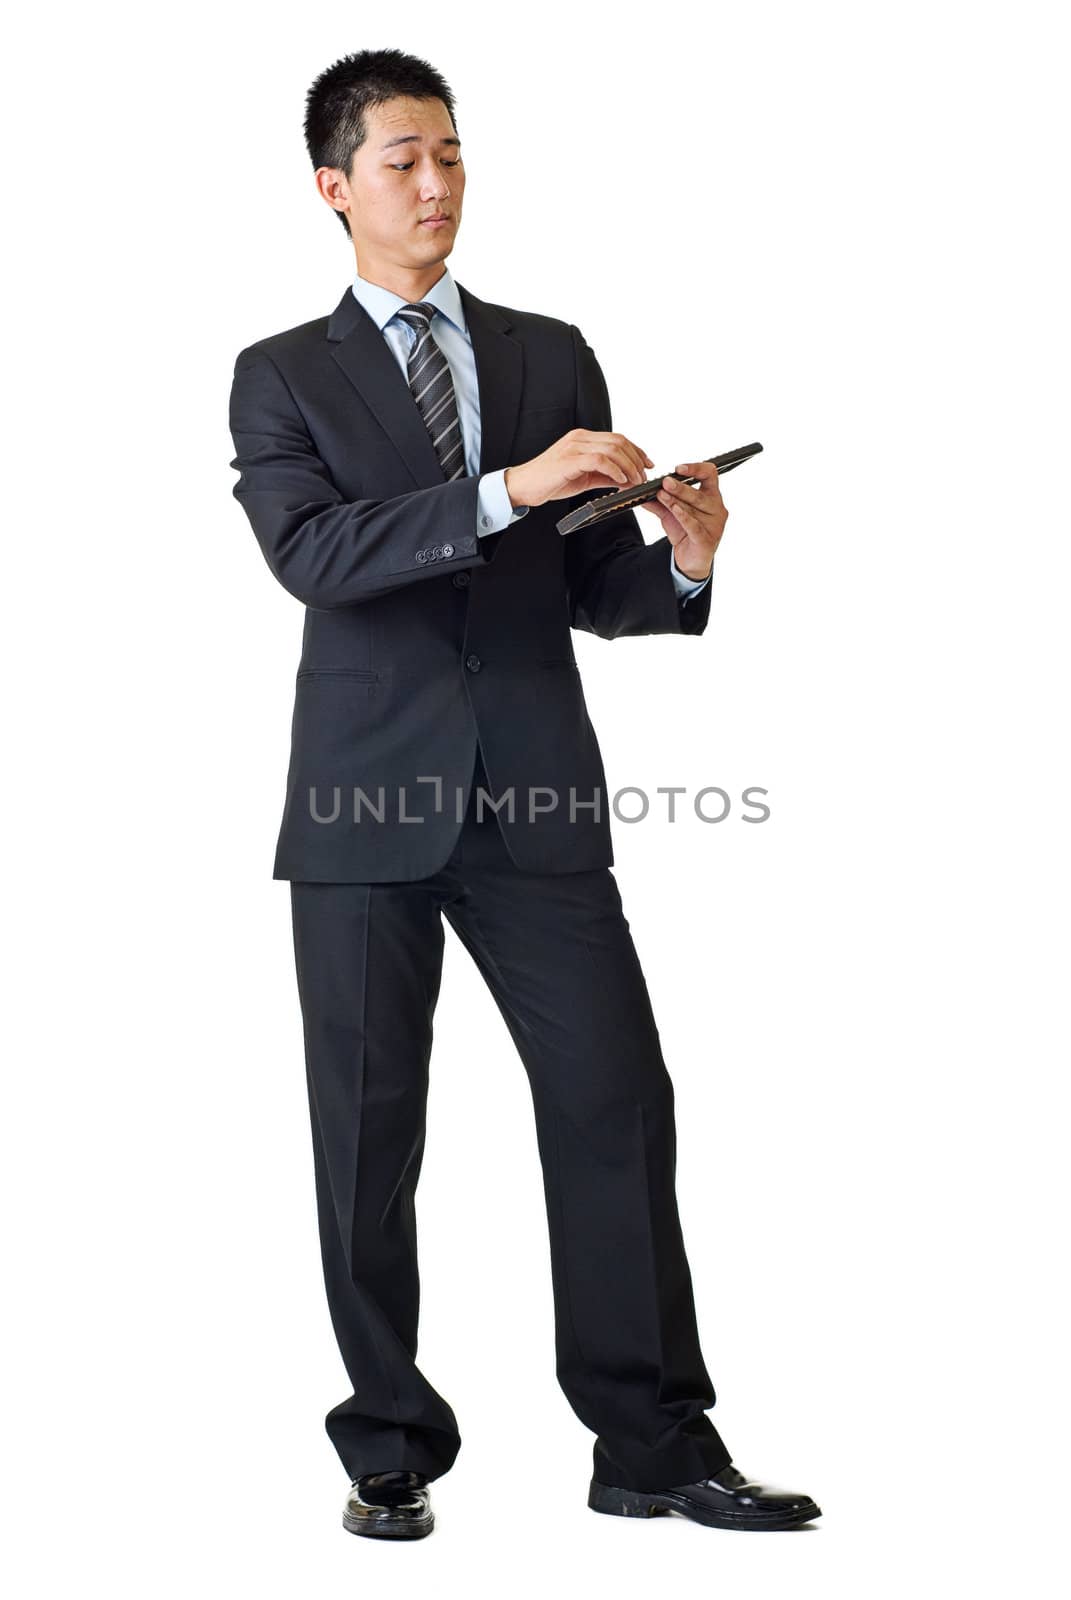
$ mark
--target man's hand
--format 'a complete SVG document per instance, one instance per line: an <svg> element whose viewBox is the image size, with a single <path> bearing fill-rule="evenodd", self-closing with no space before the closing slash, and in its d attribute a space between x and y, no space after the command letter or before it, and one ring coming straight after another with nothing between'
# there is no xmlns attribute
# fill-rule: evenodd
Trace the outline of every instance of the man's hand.
<svg viewBox="0 0 1071 1600"><path fill-rule="evenodd" d="M684 476L700 478L699 486L693 486L667 476L656 499L640 502L640 508L649 510L658 517L673 548L673 561L682 575L694 580L703 580L711 573L714 554L721 538L728 515L719 489L717 468L710 461L677 464L673 471Z"/></svg>
<svg viewBox="0 0 1071 1600"><path fill-rule="evenodd" d="M653 467L653 462L642 449L620 432L601 432L577 427L573 429L536 457L520 465L508 468L503 479L512 505L538 506L553 500L565 499L590 489L603 488L611 490L638 485L646 481L644 467Z"/></svg>

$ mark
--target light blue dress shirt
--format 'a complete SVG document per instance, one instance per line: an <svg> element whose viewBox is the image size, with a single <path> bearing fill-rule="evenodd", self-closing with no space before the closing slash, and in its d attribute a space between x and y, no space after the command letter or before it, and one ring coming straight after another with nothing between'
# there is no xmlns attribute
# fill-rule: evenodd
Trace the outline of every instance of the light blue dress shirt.
<svg viewBox="0 0 1071 1600"><path fill-rule="evenodd" d="M446 358L454 385L468 475L478 474L481 442L481 427L476 366L459 290L447 267L443 274L421 299L435 305L439 314L430 322L430 332ZM356 273L352 288L355 296L376 323L397 360L408 384L408 355L418 332L395 314L410 301ZM482 536L502 530L527 514L529 507L513 507L504 483L506 468L480 475L477 504L477 535ZM675 587L682 598L699 592L712 578L695 581L678 572L670 550L670 567Z"/></svg>

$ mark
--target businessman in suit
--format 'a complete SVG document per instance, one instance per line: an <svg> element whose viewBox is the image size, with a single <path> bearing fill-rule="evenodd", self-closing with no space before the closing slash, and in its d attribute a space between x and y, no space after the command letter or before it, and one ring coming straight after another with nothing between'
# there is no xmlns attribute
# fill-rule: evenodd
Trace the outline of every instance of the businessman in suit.
<svg viewBox="0 0 1071 1600"><path fill-rule="evenodd" d="M629 511L562 538L554 524L572 502L643 480L652 459L613 425L606 386L594 354L576 325L485 301L454 280L446 265L460 226L465 180L452 94L439 73L419 58L384 49L342 58L310 88L305 131L320 196L339 215L355 251L356 271L332 314L246 346L237 357L229 409L240 500L272 574L306 607L293 715L291 759L273 876L290 882L297 978L303 1021L321 1250L330 1315L354 1393L330 1410L325 1426L351 1481L342 1521L351 1532L386 1538L418 1538L433 1528L429 1482L449 1469L461 1444L455 1413L418 1368L415 1194L423 1155L429 1063L447 920L482 972L530 1079L549 1226L558 1380L576 1413L595 1435L588 1505L609 1514L650 1515L673 1510L711 1527L788 1528L821 1515L811 1497L746 1478L706 1414L716 1397L702 1357L676 1199L674 1097L642 973L614 878L605 777L571 645L572 628L606 638L655 633L702 634L708 618L712 561L727 515L712 465L679 463L699 484L670 483L650 507L663 532L649 545Z"/></svg>

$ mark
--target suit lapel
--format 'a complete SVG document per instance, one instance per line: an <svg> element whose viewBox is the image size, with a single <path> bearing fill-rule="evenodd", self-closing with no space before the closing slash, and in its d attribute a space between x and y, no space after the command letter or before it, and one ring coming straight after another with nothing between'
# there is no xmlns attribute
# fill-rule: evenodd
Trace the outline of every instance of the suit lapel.
<svg viewBox="0 0 1071 1600"><path fill-rule="evenodd" d="M430 437L403 372L378 327L348 287L328 322L327 333L334 357L408 467L418 487L431 487L445 480ZM458 284L475 361L481 423L480 474L509 465L508 453L516 430L523 375L523 346L506 331L512 325L502 313Z"/></svg>
<svg viewBox="0 0 1071 1600"><path fill-rule="evenodd" d="M489 472L510 465L509 452L516 430L523 378L523 346L506 331L512 326L507 316L469 292L459 282L457 286L464 309L476 366L481 425L480 473Z"/></svg>

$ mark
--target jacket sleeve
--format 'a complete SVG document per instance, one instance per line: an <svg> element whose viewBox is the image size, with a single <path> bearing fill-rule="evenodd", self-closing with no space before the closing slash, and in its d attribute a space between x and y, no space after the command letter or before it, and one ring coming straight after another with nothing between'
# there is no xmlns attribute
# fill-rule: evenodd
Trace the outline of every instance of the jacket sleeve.
<svg viewBox="0 0 1071 1600"><path fill-rule="evenodd" d="M236 453L230 465L241 474L232 491L246 513L271 572L290 593L313 609L331 609L353 605L412 583L460 568L477 566L491 560L501 535L476 536L476 518L480 476L467 476L383 500L344 500L317 451L303 416L281 372L268 353L251 349L241 351L236 361L230 399L230 427Z"/></svg>
<svg viewBox="0 0 1071 1600"><path fill-rule="evenodd" d="M671 575L671 543L664 534L648 545L644 540L635 511L629 509L565 536L565 570L572 626L608 639L620 636L659 633L702 634L708 622L712 584L708 583L692 598L679 598ZM598 431L612 431L611 409L605 379L594 354L578 328L571 324L576 375L576 426ZM601 489L568 502L570 508L611 490Z"/></svg>

